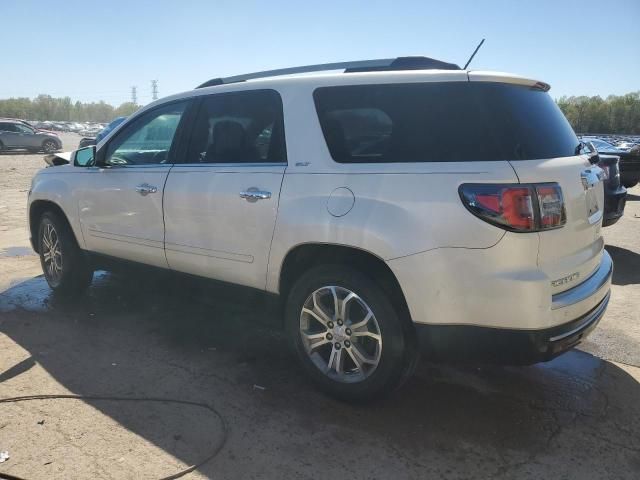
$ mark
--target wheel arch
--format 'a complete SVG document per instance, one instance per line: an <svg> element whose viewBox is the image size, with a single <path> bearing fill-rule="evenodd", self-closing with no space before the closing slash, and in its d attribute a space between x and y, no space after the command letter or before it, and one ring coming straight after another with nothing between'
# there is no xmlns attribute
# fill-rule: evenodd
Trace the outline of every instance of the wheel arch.
<svg viewBox="0 0 640 480"><path fill-rule="evenodd" d="M319 243L304 243L291 248L285 256L281 264L278 285L278 292L285 299L294 282L301 274L317 265L329 264L346 265L354 268L370 277L379 287L389 295L391 300L401 317L410 320L410 314L405 297L399 282L392 270L382 258L366 250L355 247L337 244Z"/></svg>
<svg viewBox="0 0 640 480"><path fill-rule="evenodd" d="M79 240L75 237L75 233L69 220L63 209L56 203L50 200L35 200L30 204L29 211L29 227L32 246L35 252L39 254L39 248L37 238L40 219L45 212L51 211L57 214L67 225L72 234L77 245Z"/></svg>

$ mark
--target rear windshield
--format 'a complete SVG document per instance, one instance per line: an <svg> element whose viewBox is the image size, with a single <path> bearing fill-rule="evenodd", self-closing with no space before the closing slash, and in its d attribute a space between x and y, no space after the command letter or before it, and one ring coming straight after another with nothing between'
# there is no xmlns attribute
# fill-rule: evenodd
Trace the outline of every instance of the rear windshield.
<svg viewBox="0 0 640 480"><path fill-rule="evenodd" d="M315 89L314 98L322 129L331 154L335 161L345 163L420 162L523 160L573 156L579 141L566 119L551 97L541 90L511 84L476 82L450 82L440 83L368 85L325 87Z"/></svg>

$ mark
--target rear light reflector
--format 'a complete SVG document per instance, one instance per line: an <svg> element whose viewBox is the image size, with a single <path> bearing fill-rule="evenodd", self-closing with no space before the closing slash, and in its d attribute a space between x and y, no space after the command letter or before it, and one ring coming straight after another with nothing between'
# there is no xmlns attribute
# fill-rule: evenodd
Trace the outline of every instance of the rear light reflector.
<svg viewBox="0 0 640 480"><path fill-rule="evenodd" d="M566 222L566 216L561 187L553 182L543 184L464 184L460 186L459 192L464 205L475 215L483 220L507 230L519 232L532 232L562 227Z"/></svg>
<svg viewBox="0 0 640 480"><path fill-rule="evenodd" d="M563 198L561 188L556 184L554 185L537 185L535 188L537 194L539 210L539 229L547 229L560 227L566 223L566 216Z"/></svg>

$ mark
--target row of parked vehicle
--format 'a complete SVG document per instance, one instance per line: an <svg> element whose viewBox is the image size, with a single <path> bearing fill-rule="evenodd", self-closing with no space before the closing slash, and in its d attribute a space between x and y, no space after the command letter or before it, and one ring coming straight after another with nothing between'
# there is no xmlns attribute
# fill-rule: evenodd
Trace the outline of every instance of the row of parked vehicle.
<svg viewBox="0 0 640 480"><path fill-rule="evenodd" d="M89 125L85 124L68 122L62 123L30 121L11 118L0 118L0 150L26 150L32 152L42 151L49 154L62 149L62 143L58 135L57 131L76 132L83 136L80 142L80 147L94 145L127 117L118 117L108 124L93 123Z"/></svg>
<svg viewBox="0 0 640 480"><path fill-rule="evenodd" d="M620 158L620 169L621 183L627 188L631 188L640 182L640 136L622 135L586 135L579 135L580 140L586 143L592 143L600 154L616 156Z"/></svg>
<svg viewBox="0 0 640 480"><path fill-rule="evenodd" d="M79 133L84 136L94 136L104 128L107 124L92 122L86 122L82 123L76 122L65 122L61 121L57 122L47 121L29 121L30 124L37 129L54 131Z"/></svg>

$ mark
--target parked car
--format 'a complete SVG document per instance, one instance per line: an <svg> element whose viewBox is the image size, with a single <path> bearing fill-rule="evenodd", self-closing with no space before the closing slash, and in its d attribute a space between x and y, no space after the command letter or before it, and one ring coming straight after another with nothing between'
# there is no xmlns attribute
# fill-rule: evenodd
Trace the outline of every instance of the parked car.
<svg viewBox="0 0 640 480"><path fill-rule="evenodd" d="M627 192L625 187L621 185L619 166L619 157L607 155L599 155L599 160L597 164L603 171L604 197L604 207L603 226L606 227L614 224L623 216L626 203L626 196Z"/></svg>
<svg viewBox="0 0 640 480"><path fill-rule="evenodd" d="M37 130L29 125L25 121L6 119L0 119L0 151L5 150L25 149L33 152L42 151L49 153L62 149L62 143L59 137L54 133Z"/></svg>
<svg viewBox="0 0 640 480"><path fill-rule="evenodd" d="M111 122L97 133L95 137L85 137L80 140L79 148L87 147L85 146L95 145L101 141L107 135L125 120L128 117L120 116L122 117L117 117Z"/></svg>
<svg viewBox="0 0 640 480"><path fill-rule="evenodd" d="M628 150L619 148L604 140L598 138L584 137L581 139L586 142L592 142L600 153L607 155L611 155L620 157L620 164L621 182L626 188L630 188L636 185L640 180L640 147L636 146Z"/></svg>
<svg viewBox="0 0 640 480"><path fill-rule="evenodd" d="M579 141L542 82L502 73L468 71L438 60L411 57L289 69L212 80L195 89L146 106L134 114L98 145L73 151L69 164L45 168L34 176L29 196L28 214L33 248L39 253L47 284L59 294L77 294L91 282L94 269L120 260L212 278L279 295L283 302L286 333L303 369L322 389L339 398L363 402L393 390L411 375L421 351L428 357L524 364L546 361L579 344L600 321L609 302L612 265L601 235L604 195L601 169L581 153ZM339 70L344 72L317 75L310 70ZM281 77L299 71L309 75Z"/></svg>

